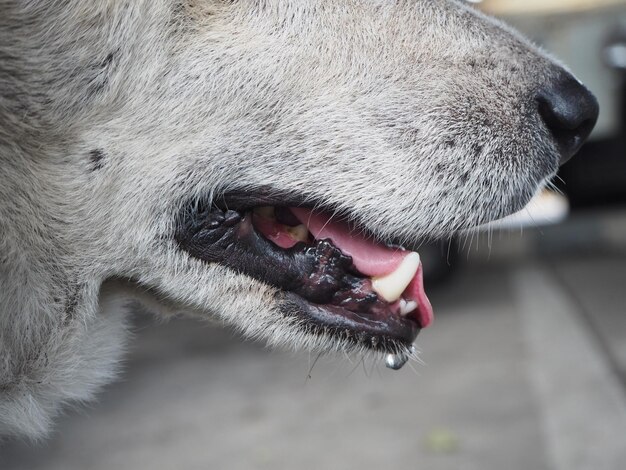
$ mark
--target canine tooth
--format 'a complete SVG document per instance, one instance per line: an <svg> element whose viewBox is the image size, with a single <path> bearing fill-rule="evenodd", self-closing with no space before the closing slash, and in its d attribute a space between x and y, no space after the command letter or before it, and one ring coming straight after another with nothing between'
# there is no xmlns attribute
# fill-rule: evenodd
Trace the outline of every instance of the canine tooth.
<svg viewBox="0 0 626 470"><path fill-rule="evenodd" d="M404 258L396 270L385 276L372 278L372 287L375 292L388 302L394 302L400 298L402 294L416 274L420 264L420 255L416 252L412 252Z"/></svg>
<svg viewBox="0 0 626 470"><path fill-rule="evenodd" d="M401 299L400 302L400 313L402 317L406 316L410 313L417 309L418 305L418 303L417 302L413 300L407 301L405 299Z"/></svg>
<svg viewBox="0 0 626 470"><path fill-rule="evenodd" d="M297 226L291 227L287 227L286 229L293 239L300 241L308 241L309 232L308 228L302 224Z"/></svg>
<svg viewBox="0 0 626 470"><path fill-rule="evenodd" d="M265 218L272 219L276 218L275 217L275 208L272 206L265 206L261 207L258 207L254 209L254 213Z"/></svg>

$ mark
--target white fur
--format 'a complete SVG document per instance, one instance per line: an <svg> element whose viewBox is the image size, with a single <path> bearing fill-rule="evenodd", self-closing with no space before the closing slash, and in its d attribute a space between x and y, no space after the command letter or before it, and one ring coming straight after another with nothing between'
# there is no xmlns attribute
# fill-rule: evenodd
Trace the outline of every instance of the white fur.
<svg viewBox="0 0 626 470"><path fill-rule="evenodd" d="M180 312L223 319L251 337L261 337L273 345L329 350L349 347L340 338L309 335L294 318L279 313L282 292L218 265L207 265L179 250L172 236L176 213L188 198L267 186L336 207L381 237L411 242L470 228L520 207L557 168L558 155L535 109L534 92L559 71L558 66L513 32L458 2L445 0L179 0L73 0L65 2L0 0L0 363L0 433L17 433L35 437L44 435L63 402L87 399L114 374L124 343L126 299L137 299L151 310L167 315Z"/></svg>

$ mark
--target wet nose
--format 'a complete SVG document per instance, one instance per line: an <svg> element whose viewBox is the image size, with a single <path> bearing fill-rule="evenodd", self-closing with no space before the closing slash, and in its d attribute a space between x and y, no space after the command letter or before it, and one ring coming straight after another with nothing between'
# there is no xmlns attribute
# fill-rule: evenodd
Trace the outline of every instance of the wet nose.
<svg viewBox="0 0 626 470"><path fill-rule="evenodd" d="M537 99L539 106L539 113L556 141L560 154L560 165L564 164L577 152L588 137L596 123L599 112L599 106L596 98L588 89L572 76L568 74L564 74L539 91Z"/></svg>

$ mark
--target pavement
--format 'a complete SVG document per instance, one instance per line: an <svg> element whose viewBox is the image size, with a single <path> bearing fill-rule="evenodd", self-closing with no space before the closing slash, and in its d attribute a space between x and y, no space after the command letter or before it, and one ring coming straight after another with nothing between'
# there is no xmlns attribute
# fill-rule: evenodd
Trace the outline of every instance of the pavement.
<svg viewBox="0 0 626 470"><path fill-rule="evenodd" d="M39 444L12 440L0 445L0 468L4 470L143 469L344 469L581 470L622 470L626 465L626 212L578 215L560 226L528 231L521 237L515 233L496 234L464 242L461 266L444 286L428 289L437 313L434 326L422 332L417 342L423 364L413 362L398 373L385 369L382 363L343 357L321 357L273 351L233 336L227 329L187 320L159 323L139 315L122 379L106 388L94 404L67 409L50 440Z"/></svg>

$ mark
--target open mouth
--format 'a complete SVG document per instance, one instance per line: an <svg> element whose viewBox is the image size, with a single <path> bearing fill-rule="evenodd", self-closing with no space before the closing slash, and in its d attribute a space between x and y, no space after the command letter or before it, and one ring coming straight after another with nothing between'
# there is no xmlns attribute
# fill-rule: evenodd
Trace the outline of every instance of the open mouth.
<svg viewBox="0 0 626 470"><path fill-rule="evenodd" d="M433 311L424 290L422 265L419 254L394 245L385 244L365 235L363 231L326 211L288 205L263 205L236 207L229 204L229 208L197 203L183 211L176 235L178 245L192 256L207 262L216 262L280 289L284 294L289 314L298 314L310 333L329 334L371 349L394 354L409 350L419 331L433 323ZM387 365L402 365L404 360L390 357Z"/></svg>

